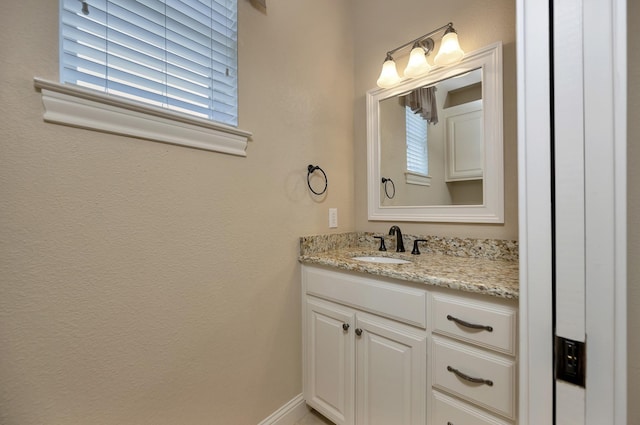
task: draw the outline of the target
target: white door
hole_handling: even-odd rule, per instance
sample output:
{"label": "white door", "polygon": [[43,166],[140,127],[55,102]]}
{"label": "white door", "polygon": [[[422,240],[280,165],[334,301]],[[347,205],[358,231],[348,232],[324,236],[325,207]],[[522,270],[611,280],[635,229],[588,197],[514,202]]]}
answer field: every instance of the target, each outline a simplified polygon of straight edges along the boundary
{"label": "white door", "polygon": [[426,334],[405,325],[380,318],[358,313],[356,324],[356,418],[358,425],[424,425],[426,416]]}
{"label": "white door", "polygon": [[[626,166],[625,146],[626,142],[626,13],[624,0],[554,0],[553,6],[534,0],[518,0],[518,60],[521,280],[521,425],[545,423],[602,425],[626,425]],[[586,343],[586,381],[584,387],[553,379],[553,358],[550,344],[554,335],[553,317],[555,321],[555,336]],[[550,34],[545,29],[553,25],[553,50],[548,49]],[[555,384],[555,400],[550,399]],[[567,358],[556,357],[559,364]]]}
{"label": "white door", "polygon": [[304,397],[308,404],[319,411],[337,425],[352,425],[354,421],[354,363],[355,359],[354,348],[354,325],[355,321],[353,310],[307,296],[306,307],[307,316],[306,321],[305,343],[306,356]]}
{"label": "white door", "polygon": [[[625,404],[625,383],[625,368],[626,338],[624,334],[626,304],[619,291],[626,293],[625,271],[626,231],[625,206],[625,163],[624,158],[626,104],[624,76],[626,69],[626,27],[625,2],[616,0],[554,0],[554,66],[553,70],[555,117],[555,173],[556,336],[585,343],[584,367],[586,378],[584,385],[576,385],[560,379],[556,379],[556,424],[626,424],[626,412],[617,410]],[[573,355],[562,351],[563,340],[558,340],[556,362],[564,362]]]}
{"label": "white door", "polygon": [[[586,295],[585,168],[585,127],[584,70],[582,0],[554,0],[554,24],[555,30],[553,43],[554,118],[555,194],[555,300],[556,336],[570,340],[556,339],[556,362],[568,359],[568,355],[562,352],[562,345],[573,344],[573,352],[583,352],[586,339]],[[582,383],[572,383],[556,377],[556,424],[585,424],[585,389]],[[575,378],[581,381],[583,368],[579,368]],[[584,357],[580,355],[576,358],[580,363]]]}

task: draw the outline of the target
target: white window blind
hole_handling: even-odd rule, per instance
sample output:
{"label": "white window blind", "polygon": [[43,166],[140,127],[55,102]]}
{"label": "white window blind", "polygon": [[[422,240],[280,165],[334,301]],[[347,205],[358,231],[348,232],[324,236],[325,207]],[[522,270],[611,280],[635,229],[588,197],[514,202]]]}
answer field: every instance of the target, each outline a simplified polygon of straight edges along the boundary
{"label": "white window blind", "polygon": [[60,51],[61,81],[66,82],[135,100],[237,127],[237,0],[87,0],[88,14],[83,13],[83,2],[76,0],[60,0],[61,10]]}
{"label": "white window blind", "polygon": [[428,160],[427,137],[427,121],[418,114],[413,113],[408,105],[405,109],[406,123],[407,164],[407,171],[428,176]]}

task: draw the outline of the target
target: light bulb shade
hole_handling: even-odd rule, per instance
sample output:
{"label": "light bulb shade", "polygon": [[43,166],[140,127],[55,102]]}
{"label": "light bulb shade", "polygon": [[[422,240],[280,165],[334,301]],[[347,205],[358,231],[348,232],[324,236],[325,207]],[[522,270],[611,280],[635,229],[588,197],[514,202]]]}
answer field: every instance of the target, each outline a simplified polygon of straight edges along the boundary
{"label": "light bulb shade", "polygon": [[430,70],[430,66],[427,61],[424,49],[421,47],[414,47],[411,51],[409,61],[404,71],[404,76],[410,78],[415,78],[425,74]]}
{"label": "light bulb shade", "polygon": [[401,81],[397,71],[395,61],[392,59],[388,59],[384,62],[381,73],[377,81],[377,85],[382,88],[389,88],[393,86]]}
{"label": "light bulb shade", "polygon": [[459,62],[464,55],[464,51],[460,47],[457,35],[454,30],[446,33],[442,38],[440,48],[434,59],[434,63],[441,66],[453,64]]}

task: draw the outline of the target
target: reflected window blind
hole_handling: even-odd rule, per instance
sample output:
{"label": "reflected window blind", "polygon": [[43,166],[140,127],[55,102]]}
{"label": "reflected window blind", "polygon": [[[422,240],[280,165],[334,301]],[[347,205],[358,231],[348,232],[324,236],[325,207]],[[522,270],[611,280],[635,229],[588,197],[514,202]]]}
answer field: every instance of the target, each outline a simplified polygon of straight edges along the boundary
{"label": "reflected window blind", "polygon": [[[84,2],[77,0],[60,0],[61,9],[60,50],[61,78],[63,83],[70,83],[115,95],[226,124],[237,127],[237,0],[88,0]],[[87,3],[85,10],[88,14],[83,13],[83,3]]]}
{"label": "reflected window blind", "polygon": [[421,174],[428,175],[428,160],[427,137],[427,121],[418,114],[413,113],[408,105],[405,109],[406,123],[407,164],[407,171]]}

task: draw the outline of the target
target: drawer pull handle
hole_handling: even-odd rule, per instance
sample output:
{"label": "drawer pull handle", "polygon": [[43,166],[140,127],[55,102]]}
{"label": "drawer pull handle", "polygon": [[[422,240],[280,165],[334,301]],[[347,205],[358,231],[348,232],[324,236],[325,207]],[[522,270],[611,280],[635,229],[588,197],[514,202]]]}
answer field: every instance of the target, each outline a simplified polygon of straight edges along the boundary
{"label": "drawer pull handle", "polygon": [[448,371],[453,373],[460,378],[473,383],[484,384],[488,385],[489,386],[493,386],[493,381],[481,378],[477,378],[471,377],[450,366],[446,366]]}
{"label": "drawer pull handle", "polygon": [[342,324],[342,328],[344,331],[348,331],[348,330],[350,326],[348,323],[344,323]]}
{"label": "drawer pull handle", "polygon": [[357,328],[356,328],[355,332],[357,336],[361,336],[363,331],[361,330],[363,329]]}
{"label": "drawer pull handle", "polygon": [[447,320],[452,321],[462,326],[473,329],[481,329],[490,332],[494,331],[492,326],[475,324],[467,322],[450,315],[447,315]]}

